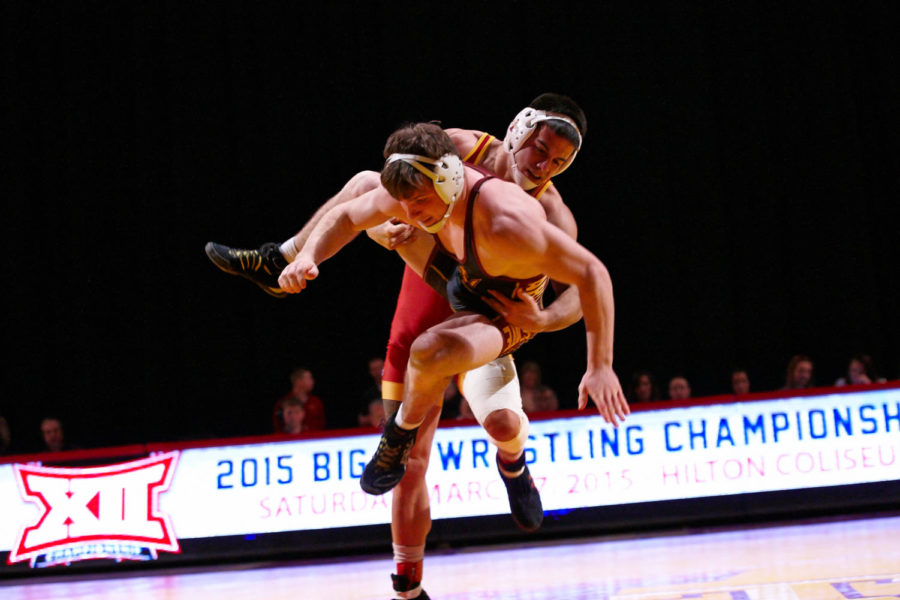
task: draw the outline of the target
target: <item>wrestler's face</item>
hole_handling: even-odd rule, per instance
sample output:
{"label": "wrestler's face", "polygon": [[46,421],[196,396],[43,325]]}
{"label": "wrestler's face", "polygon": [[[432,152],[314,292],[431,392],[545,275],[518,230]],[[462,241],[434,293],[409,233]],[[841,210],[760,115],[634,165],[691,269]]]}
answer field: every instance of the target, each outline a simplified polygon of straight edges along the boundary
{"label": "wrestler's face", "polygon": [[558,173],[565,165],[569,158],[575,150],[575,146],[568,140],[557,134],[550,128],[540,124],[537,130],[514,155],[515,169],[514,177],[519,185],[526,188],[539,186]]}
{"label": "wrestler's face", "polygon": [[435,224],[441,220],[446,212],[447,206],[437,193],[432,184],[428,183],[420,187],[407,196],[398,199],[407,214],[409,223],[416,224],[427,227]]}

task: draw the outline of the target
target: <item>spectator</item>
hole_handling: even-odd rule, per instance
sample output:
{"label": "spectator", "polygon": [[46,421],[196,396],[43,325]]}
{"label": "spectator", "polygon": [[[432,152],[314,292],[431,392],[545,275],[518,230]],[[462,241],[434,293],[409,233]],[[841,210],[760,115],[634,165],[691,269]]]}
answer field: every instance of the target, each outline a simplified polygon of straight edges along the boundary
{"label": "spectator", "polygon": [[559,405],[554,391],[541,383],[542,375],[540,365],[533,361],[526,361],[522,365],[519,371],[520,386],[523,410],[527,414],[532,414],[541,411],[544,405]]}
{"label": "spectator", "polygon": [[62,422],[57,417],[47,417],[42,420],[40,427],[43,441],[43,451],[50,452],[59,452],[76,448],[66,440],[66,438]]}
{"label": "spectator", "polygon": [[558,398],[555,392],[550,388],[546,386],[541,386],[533,400],[534,401],[533,412],[539,413],[544,412],[550,412],[558,410],[559,406]]}
{"label": "spectator", "polygon": [[372,381],[372,385],[367,389],[363,396],[367,401],[372,398],[377,397],[382,398],[382,380],[384,365],[384,359],[379,357],[374,357],[368,360],[368,373]]}
{"label": "spectator", "polygon": [[674,401],[691,399],[691,389],[688,380],[682,376],[675,376],[669,381],[668,390],[670,399]]}
{"label": "spectator", "polygon": [[12,439],[11,436],[11,432],[8,423],[4,417],[0,414],[0,456],[12,453],[11,448]]}
{"label": "spectator", "polygon": [[362,395],[359,402],[359,410],[357,416],[357,424],[362,427],[379,425],[379,421],[371,422],[370,415],[372,414],[371,405],[373,399],[382,399],[382,392],[381,387],[384,364],[384,359],[379,357],[374,357],[368,360],[368,371],[373,383]]}
{"label": "spectator", "polygon": [[880,378],[876,371],[872,360],[870,356],[865,354],[859,354],[851,357],[848,365],[847,376],[839,378],[835,383],[836,386],[853,385],[861,385],[886,382],[886,378]]}
{"label": "spectator", "polygon": [[748,372],[742,368],[736,368],[732,370],[731,377],[731,388],[734,395],[739,396],[750,393],[750,382]]}
{"label": "spectator", "polygon": [[813,386],[813,380],[814,366],[812,361],[808,356],[802,355],[795,355],[789,362],[786,371],[786,381],[783,390],[799,390],[809,388]]}
{"label": "spectator", "polygon": [[291,372],[290,379],[292,387],[290,392],[276,402],[273,408],[273,430],[277,433],[285,432],[282,405],[287,398],[292,397],[299,399],[306,409],[304,423],[307,431],[316,431],[325,429],[325,416],[324,407],[321,399],[311,393],[315,385],[315,381],[311,371],[304,367],[298,367]]}
{"label": "spectator", "polygon": [[366,417],[367,425],[378,428],[383,427],[386,417],[384,406],[384,401],[379,397],[370,400]]}
{"label": "spectator", "polygon": [[629,390],[628,399],[629,403],[635,403],[656,402],[661,400],[661,395],[657,384],[653,375],[648,371],[636,371],[632,376],[631,386]]}
{"label": "spectator", "polygon": [[289,396],[284,398],[281,404],[282,410],[282,419],[284,424],[283,433],[294,435],[299,434],[307,430],[305,422],[306,410],[304,403],[298,398],[294,396]]}

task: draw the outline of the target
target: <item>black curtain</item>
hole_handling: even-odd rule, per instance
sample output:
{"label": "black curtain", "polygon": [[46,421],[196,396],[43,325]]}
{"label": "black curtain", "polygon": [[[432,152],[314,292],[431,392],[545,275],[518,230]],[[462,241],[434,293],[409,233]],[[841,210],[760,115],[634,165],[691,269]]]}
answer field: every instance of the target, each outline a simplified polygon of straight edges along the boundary
{"label": "black curtain", "polygon": [[[612,272],[616,297],[616,368],[624,385],[637,368],[650,368],[662,382],[679,372],[690,378],[696,395],[725,393],[732,365],[747,366],[755,390],[778,388],[792,354],[812,356],[818,384],[832,384],[854,352],[870,352],[886,377],[900,377],[897,247],[900,118],[896,3],[873,2],[487,3],[477,9],[455,3],[321,4],[238,2],[11,2],[2,5],[4,172],[4,390],[0,406],[21,445],[33,444],[41,416],[58,414],[82,446],[266,433],[274,399],[288,390],[290,369],[301,364],[312,368],[332,426],[352,425],[370,357],[383,354],[402,269],[398,259],[362,237],[322,267],[321,277],[301,296],[275,301],[247,282],[216,271],[202,252],[208,239],[242,247],[286,239],[356,171],[380,168],[383,140],[403,121],[439,119],[447,126],[501,132],[520,108],[544,90],[568,94],[580,103],[590,119],[584,149],[557,185],[579,222],[581,242],[599,256]],[[516,358],[538,360],[565,407],[573,407],[584,363],[582,326],[537,337]]]}

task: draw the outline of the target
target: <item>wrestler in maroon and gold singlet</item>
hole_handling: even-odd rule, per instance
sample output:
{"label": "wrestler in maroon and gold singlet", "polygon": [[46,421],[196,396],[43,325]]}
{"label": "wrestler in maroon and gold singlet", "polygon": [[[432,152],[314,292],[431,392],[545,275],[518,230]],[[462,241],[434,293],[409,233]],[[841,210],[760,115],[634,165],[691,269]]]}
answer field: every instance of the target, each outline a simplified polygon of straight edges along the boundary
{"label": "wrestler in maroon and gold singlet", "polygon": [[[382,397],[386,400],[402,401],[403,383],[412,342],[424,331],[447,318],[453,312],[447,301],[429,286],[413,271],[407,265],[405,269],[391,326],[382,382]],[[484,132],[473,148],[463,159],[467,163],[478,166],[487,150],[496,138]],[[549,181],[527,192],[537,199],[553,183]]]}

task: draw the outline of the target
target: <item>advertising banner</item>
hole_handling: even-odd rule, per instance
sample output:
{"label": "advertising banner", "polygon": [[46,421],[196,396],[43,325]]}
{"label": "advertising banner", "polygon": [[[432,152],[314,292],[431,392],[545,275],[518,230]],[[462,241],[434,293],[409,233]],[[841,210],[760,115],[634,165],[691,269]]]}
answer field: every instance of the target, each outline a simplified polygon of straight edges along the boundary
{"label": "advertising banner", "polygon": [[[284,439],[248,444],[175,449],[132,461],[97,467],[48,467],[37,464],[0,464],[0,552],[8,552],[7,564],[27,561],[35,567],[93,558],[152,561],[160,552],[179,553],[179,540],[389,524],[391,495],[371,496],[360,490],[358,479],[378,444],[378,434],[310,439]],[[798,397],[689,406],[635,412],[618,429],[605,424],[598,415],[581,414],[532,422],[526,457],[547,511],[900,480],[900,388],[883,388]],[[505,488],[496,470],[495,451],[479,426],[443,423],[436,433],[427,480],[434,520],[505,514],[509,511]]]}

